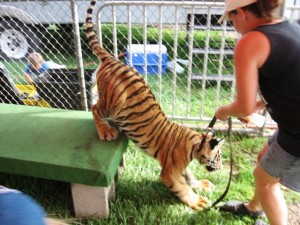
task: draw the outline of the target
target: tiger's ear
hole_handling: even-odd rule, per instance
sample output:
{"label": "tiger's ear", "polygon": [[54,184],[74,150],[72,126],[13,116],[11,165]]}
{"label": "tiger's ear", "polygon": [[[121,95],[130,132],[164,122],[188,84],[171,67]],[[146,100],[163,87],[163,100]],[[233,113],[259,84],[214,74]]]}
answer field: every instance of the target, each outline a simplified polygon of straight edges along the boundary
{"label": "tiger's ear", "polygon": [[219,147],[220,147],[224,144],[225,140],[226,139],[221,138],[219,139],[211,139],[209,142],[211,150],[212,149],[213,149],[218,146]]}

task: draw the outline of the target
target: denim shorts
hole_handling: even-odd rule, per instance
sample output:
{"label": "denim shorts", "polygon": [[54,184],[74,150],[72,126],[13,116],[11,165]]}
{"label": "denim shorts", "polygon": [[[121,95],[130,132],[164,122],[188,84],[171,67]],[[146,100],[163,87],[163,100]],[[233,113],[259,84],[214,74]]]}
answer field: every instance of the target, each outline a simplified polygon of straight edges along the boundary
{"label": "denim shorts", "polygon": [[280,183],[285,186],[295,191],[300,192],[300,157],[297,157],[287,152],[278,144],[277,139],[278,131],[276,131],[272,137],[268,140],[269,148],[267,152],[266,152],[261,160],[261,165],[266,172],[272,176],[280,179]]}

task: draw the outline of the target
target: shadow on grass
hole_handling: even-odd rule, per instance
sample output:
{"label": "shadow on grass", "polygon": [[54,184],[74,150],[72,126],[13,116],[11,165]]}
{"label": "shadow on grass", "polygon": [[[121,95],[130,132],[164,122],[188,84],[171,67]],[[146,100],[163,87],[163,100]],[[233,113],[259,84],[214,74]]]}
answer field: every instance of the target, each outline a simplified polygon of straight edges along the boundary
{"label": "shadow on grass", "polygon": [[0,173],[0,185],[13,189],[16,189],[24,193],[29,195],[37,201],[45,209],[48,214],[61,218],[70,217],[74,217],[74,212],[73,208],[71,191],[69,183],[50,180],[35,178],[26,176],[9,174],[4,173]]}

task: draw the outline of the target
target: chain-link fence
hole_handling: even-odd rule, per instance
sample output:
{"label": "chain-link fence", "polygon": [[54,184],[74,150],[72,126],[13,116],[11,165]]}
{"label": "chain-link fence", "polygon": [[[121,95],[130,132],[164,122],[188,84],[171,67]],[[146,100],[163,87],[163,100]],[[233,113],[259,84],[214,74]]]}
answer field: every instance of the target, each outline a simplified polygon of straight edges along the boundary
{"label": "chain-link fence", "polygon": [[[2,95],[4,99],[2,101],[9,103],[13,99],[18,102],[28,105],[49,106],[57,108],[76,109],[88,109],[90,102],[91,76],[96,67],[92,62],[96,62],[86,43],[84,33],[82,26],[85,19],[85,13],[90,1],[56,1],[38,0],[32,1],[1,1],[0,6],[1,21],[0,22],[0,55],[2,59],[2,67],[7,68],[5,76],[9,76],[11,79],[10,85],[17,85],[13,90],[18,90],[18,92],[7,90]],[[34,87],[30,84],[24,75],[24,71],[28,62],[27,58],[29,53],[34,51],[42,54],[50,68],[47,80],[44,75],[42,80],[38,79],[34,81]],[[78,49],[77,48],[82,42],[82,48]]]}
{"label": "chain-link fence", "polygon": [[[143,1],[97,1],[94,20],[100,41],[104,47],[120,60],[137,68],[144,76],[166,113],[170,118],[186,125],[200,126],[203,121],[203,127],[210,119],[219,105],[232,101],[235,93],[234,88],[235,84],[232,60],[233,48],[237,39],[238,35],[230,24],[218,24],[217,21],[223,11],[224,4],[220,1]],[[19,1],[0,1],[0,55],[2,59],[0,69],[0,102],[80,110],[88,110],[95,99],[97,94],[93,86],[93,74],[99,62],[87,43],[84,24],[86,10],[90,1],[76,1],[72,0],[58,1],[51,0]],[[40,52],[50,68],[44,76],[35,80],[32,86],[24,74],[29,52]],[[299,6],[293,4],[286,8],[287,15],[296,21],[300,11]],[[236,121],[236,130],[241,125]],[[271,119],[267,125],[273,125]]]}

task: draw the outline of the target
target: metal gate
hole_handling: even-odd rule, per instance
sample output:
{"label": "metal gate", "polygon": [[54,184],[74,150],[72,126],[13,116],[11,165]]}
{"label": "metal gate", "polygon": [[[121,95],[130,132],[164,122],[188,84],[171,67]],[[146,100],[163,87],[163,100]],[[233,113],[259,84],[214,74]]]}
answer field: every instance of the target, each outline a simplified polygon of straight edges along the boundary
{"label": "metal gate", "polygon": [[[219,2],[202,2],[186,1],[182,2],[166,1],[124,1],[120,2],[110,2],[100,5],[97,14],[97,23],[98,37],[104,48],[110,49],[115,58],[125,54],[125,62],[141,71],[157,98],[168,117],[187,126],[204,128],[212,118],[216,109],[221,105],[231,102],[235,95],[235,84],[233,63],[232,58],[234,45],[239,36],[229,23],[218,24],[217,21],[222,14],[224,5]],[[238,121],[234,119],[234,130],[255,133],[265,131],[254,127],[245,127]],[[153,63],[151,57],[156,46],[157,61],[155,65],[157,68],[156,73],[151,74]],[[106,37],[106,29],[112,29],[113,37]],[[222,122],[216,129],[223,130],[227,129]],[[164,65],[164,54],[168,54],[168,64]],[[121,33],[124,24],[129,32],[125,34]],[[268,126],[273,125],[272,120],[268,120]],[[142,35],[142,39],[136,40],[137,35]],[[104,23],[108,18],[112,19],[110,23]],[[144,60],[138,61],[140,55]]]}

